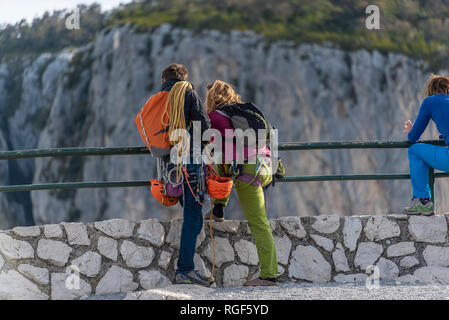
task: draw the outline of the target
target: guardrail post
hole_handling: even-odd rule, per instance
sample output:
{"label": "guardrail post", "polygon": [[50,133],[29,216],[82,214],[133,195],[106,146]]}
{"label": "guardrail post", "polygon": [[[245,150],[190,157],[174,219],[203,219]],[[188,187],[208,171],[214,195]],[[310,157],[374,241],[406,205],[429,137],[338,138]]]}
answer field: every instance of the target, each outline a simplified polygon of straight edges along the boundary
{"label": "guardrail post", "polygon": [[429,168],[429,185],[431,192],[431,200],[434,204],[435,207],[435,172],[434,168],[430,167]]}

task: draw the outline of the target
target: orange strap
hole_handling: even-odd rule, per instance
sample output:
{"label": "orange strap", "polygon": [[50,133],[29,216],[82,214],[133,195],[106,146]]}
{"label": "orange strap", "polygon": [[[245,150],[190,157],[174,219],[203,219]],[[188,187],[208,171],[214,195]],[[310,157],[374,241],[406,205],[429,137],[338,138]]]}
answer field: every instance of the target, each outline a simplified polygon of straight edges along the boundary
{"label": "orange strap", "polygon": [[184,173],[186,180],[188,186],[193,196],[198,203],[202,206],[204,206],[205,203],[201,202],[199,199],[195,194],[192,189],[188,179],[189,177],[189,175],[185,166],[183,166],[182,169]]}

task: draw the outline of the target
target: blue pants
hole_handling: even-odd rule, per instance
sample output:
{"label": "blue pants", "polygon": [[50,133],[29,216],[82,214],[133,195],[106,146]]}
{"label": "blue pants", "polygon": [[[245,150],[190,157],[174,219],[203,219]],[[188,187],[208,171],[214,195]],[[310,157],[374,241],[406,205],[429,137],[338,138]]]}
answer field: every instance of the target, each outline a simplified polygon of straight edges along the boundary
{"label": "blue pants", "polygon": [[409,161],[411,180],[413,192],[413,198],[431,198],[431,192],[429,184],[429,167],[442,171],[449,172],[449,149],[445,147],[419,143],[411,146],[408,150]]}
{"label": "blue pants", "polygon": [[[186,183],[184,183],[184,192],[182,201],[183,205],[183,222],[181,234],[179,254],[176,273],[185,274],[195,269],[193,257],[195,253],[197,237],[203,228],[203,224],[202,207],[195,199]],[[194,181],[190,182],[193,191],[196,192],[198,182],[196,174],[200,165],[192,164],[187,164],[187,171]],[[204,199],[197,196],[202,203]]]}

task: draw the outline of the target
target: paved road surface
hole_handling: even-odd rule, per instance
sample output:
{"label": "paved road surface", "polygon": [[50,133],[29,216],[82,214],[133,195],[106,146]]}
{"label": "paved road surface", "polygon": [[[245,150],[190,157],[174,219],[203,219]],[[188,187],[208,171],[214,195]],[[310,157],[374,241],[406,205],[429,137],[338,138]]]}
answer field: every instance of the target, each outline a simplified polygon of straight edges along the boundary
{"label": "paved road surface", "polygon": [[449,286],[436,284],[401,284],[394,282],[389,282],[381,281],[379,287],[370,290],[366,288],[365,283],[338,284],[338,283],[317,284],[293,282],[280,283],[277,287],[243,287],[221,288],[206,288],[194,285],[173,285],[163,288],[138,292],[85,297],[82,299],[95,300],[149,300],[182,299],[227,300],[264,300],[268,299],[283,300],[343,300],[347,299],[352,300],[379,300],[383,299],[392,300],[407,300],[411,299],[426,300],[449,300]]}

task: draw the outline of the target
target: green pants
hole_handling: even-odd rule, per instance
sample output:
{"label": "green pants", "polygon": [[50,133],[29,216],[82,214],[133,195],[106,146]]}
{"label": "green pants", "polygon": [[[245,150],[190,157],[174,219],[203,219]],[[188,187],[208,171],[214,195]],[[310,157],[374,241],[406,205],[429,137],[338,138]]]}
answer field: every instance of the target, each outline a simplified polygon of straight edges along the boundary
{"label": "green pants", "polygon": [[[264,195],[262,187],[258,187],[241,181],[237,177],[234,182],[237,194],[245,216],[248,222],[251,233],[255,240],[260,266],[260,278],[276,278],[278,273],[278,268],[276,250],[273,237],[266,213]],[[257,165],[251,164],[245,164],[243,167],[243,172],[249,172],[254,173]],[[214,203],[222,203],[225,207],[229,200],[229,195],[227,198],[213,201]],[[223,173],[219,170],[221,175]]]}

